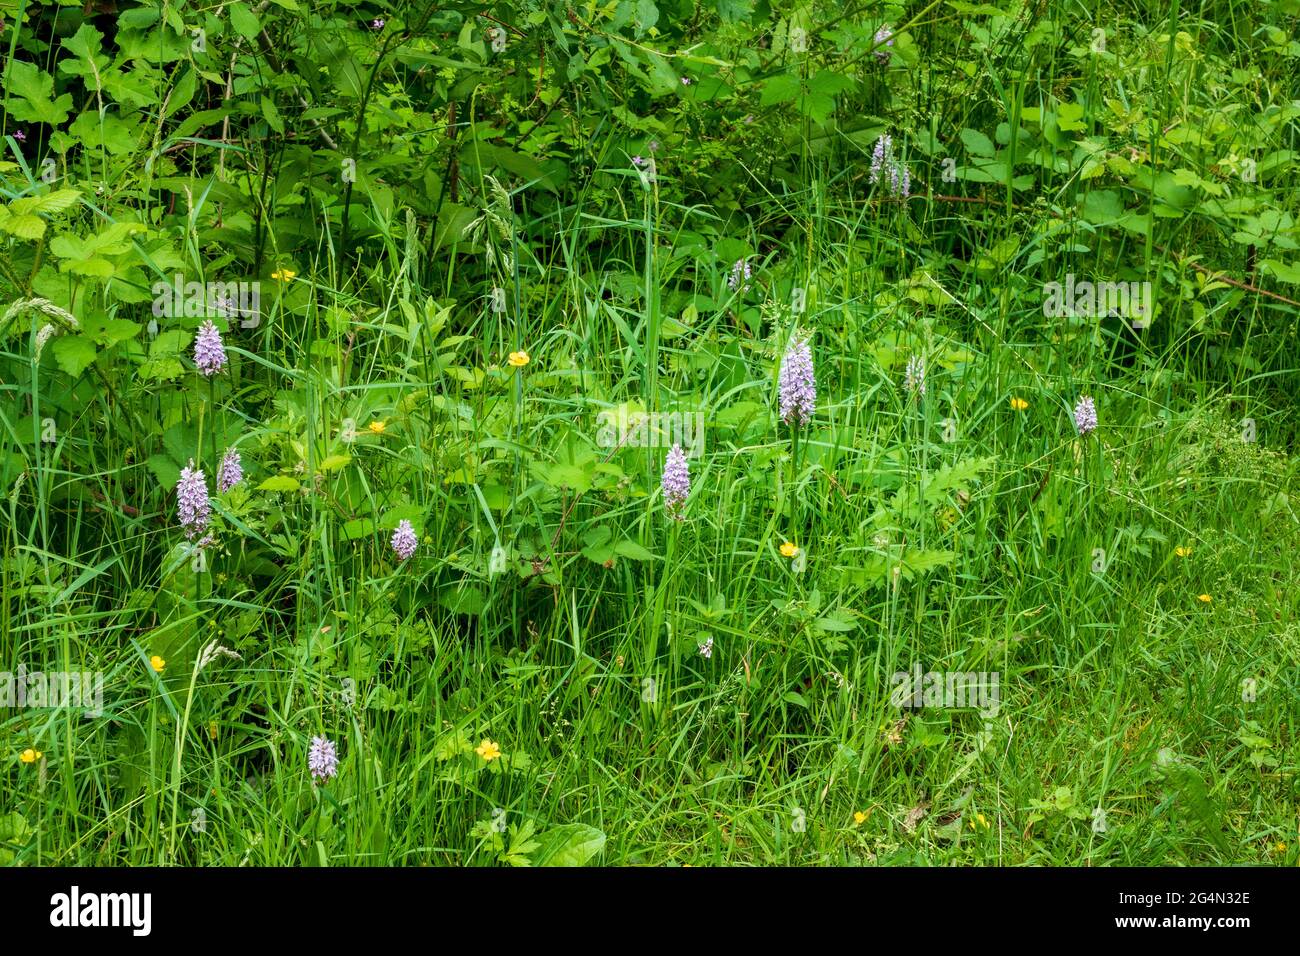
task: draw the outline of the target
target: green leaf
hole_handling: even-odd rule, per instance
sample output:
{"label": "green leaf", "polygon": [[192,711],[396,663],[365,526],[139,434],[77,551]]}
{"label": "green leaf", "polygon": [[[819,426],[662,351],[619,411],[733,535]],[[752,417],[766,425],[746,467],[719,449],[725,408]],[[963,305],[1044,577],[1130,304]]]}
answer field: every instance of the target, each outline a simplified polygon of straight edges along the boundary
{"label": "green leaf", "polygon": [[599,829],[583,824],[566,824],[554,828],[539,836],[541,847],[534,858],[534,865],[541,867],[576,867],[584,865],[603,851],[607,836]]}
{"label": "green leaf", "polygon": [[1088,193],[1084,201],[1083,210],[1083,217],[1090,223],[1097,225],[1114,222],[1120,218],[1124,212],[1123,204],[1117,190],[1095,190]]}
{"label": "green leaf", "polygon": [[62,336],[54,340],[52,347],[58,366],[63,371],[76,379],[96,357],[96,349],[92,339],[82,335]]}
{"label": "green leaf", "polygon": [[716,8],[722,20],[726,22],[733,23],[748,20],[753,14],[754,0],[716,0]]}
{"label": "green leaf", "polygon": [[798,76],[790,73],[784,73],[770,79],[765,83],[760,100],[760,105],[765,106],[790,102],[796,99],[800,91],[800,84]]}
{"label": "green leaf", "polygon": [[8,209],[0,209],[0,230],[23,239],[34,240],[40,239],[44,234],[46,227],[46,222],[33,214],[15,215],[10,213]]}
{"label": "green leaf", "polygon": [[268,124],[276,133],[284,133],[284,123],[280,113],[274,101],[271,97],[263,95],[261,98],[261,111]]}
{"label": "green leaf", "polygon": [[77,205],[81,198],[81,193],[75,189],[64,189],[54,191],[38,196],[25,197],[14,201],[11,205],[11,210],[16,213],[34,213],[50,215],[64,212]]}
{"label": "green leaf", "polygon": [[615,545],[614,551],[621,556],[638,561],[649,561],[654,559],[654,554],[641,545],[631,540],[622,540]]}
{"label": "green leaf", "polygon": [[52,100],[54,81],[52,77],[34,65],[21,60],[14,60],[10,62],[6,83],[4,107],[14,120],[41,122],[56,126],[66,121],[73,103],[71,94],[64,94]]}
{"label": "green leaf", "polygon": [[1081,121],[1084,114],[1084,104],[1067,102],[1059,105],[1056,112],[1057,125],[1059,129],[1065,132],[1081,131],[1086,129],[1086,124]]}
{"label": "green leaf", "polygon": [[809,89],[815,92],[832,95],[852,90],[855,85],[853,78],[828,70],[821,70],[809,80]]}
{"label": "green leaf", "polygon": [[143,326],[129,320],[110,318],[103,313],[82,319],[82,332],[103,347],[111,347],[138,334]]}
{"label": "green leaf", "polygon": [[1281,281],[1293,284],[1300,284],[1300,263],[1290,265],[1274,259],[1267,259],[1262,262],[1260,271],[1274,276]]}
{"label": "green leaf", "polygon": [[119,156],[134,152],[139,145],[140,124],[133,119],[129,121],[113,114],[101,114],[95,111],[87,111],[78,116],[67,130],[71,136],[87,145],[103,148],[113,155]]}
{"label": "green leaf", "polygon": [[156,454],[147,459],[146,464],[164,489],[172,489],[179,479],[180,469],[170,457],[160,454]]}
{"label": "green leaf", "polygon": [[230,6],[229,10],[231,26],[246,40],[254,40],[261,31],[260,24],[257,17],[245,2],[237,2]]}
{"label": "green leaf", "polygon": [[15,811],[0,816],[0,866],[7,866],[13,862],[17,856],[16,849],[22,849],[35,832],[22,815]]}
{"label": "green leaf", "polygon": [[959,134],[963,144],[970,155],[991,158],[995,156],[995,148],[993,142],[986,134],[965,127]]}
{"label": "green leaf", "polygon": [[89,23],[83,23],[74,35],[62,41],[62,46],[73,54],[75,59],[63,58],[59,63],[59,72],[85,78],[88,86],[94,89],[101,88],[103,74],[111,64],[111,60],[101,52],[102,34]]}
{"label": "green leaf", "polygon": [[475,587],[462,587],[456,583],[440,590],[439,603],[453,613],[474,616],[481,614],[486,605],[486,600],[481,590]]}
{"label": "green leaf", "polygon": [[587,491],[591,485],[591,476],[586,469],[578,465],[561,462],[550,464],[532,462],[529,467],[535,477],[551,487],[568,488],[581,493]]}
{"label": "green leaf", "polygon": [[354,540],[369,536],[375,532],[375,522],[373,518],[359,518],[345,522],[342,527],[341,535],[343,540]]}
{"label": "green leaf", "polygon": [[258,486],[257,490],[277,492],[292,492],[297,491],[300,487],[300,483],[295,479],[289,476],[278,475],[270,477],[266,479]]}
{"label": "green leaf", "polygon": [[498,166],[528,181],[533,182],[552,192],[556,192],[557,188],[550,174],[534,159],[505,147],[496,146],[486,143],[478,142],[469,144],[461,151],[461,161],[466,165],[486,169],[494,166]]}

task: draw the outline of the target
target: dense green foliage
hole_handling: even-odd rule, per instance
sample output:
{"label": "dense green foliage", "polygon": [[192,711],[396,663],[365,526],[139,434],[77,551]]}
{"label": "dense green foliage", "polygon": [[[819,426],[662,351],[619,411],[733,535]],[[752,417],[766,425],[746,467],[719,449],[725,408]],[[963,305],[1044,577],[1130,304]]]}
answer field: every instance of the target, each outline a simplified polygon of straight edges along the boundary
{"label": "dense green foliage", "polygon": [[[0,0],[0,535],[0,671],[101,671],[104,709],[0,707],[0,863],[84,864],[1291,863],[1298,858],[1297,341],[1300,291],[1300,0],[1119,0],[1094,11],[1065,0],[856,4],[615,0],[603,4],[129,0],[79,4]],[[702,416],[683,521],[671,519],[660,486],[665,442],[607,439],[636,414]],[[892,702],[893,674],[914,669],[1000,674],[997,714]],[[780,420],[781,357],[798,337],[809,338],[817,374],[817,413],[802,428]],[[214,493],[209,537],[197,542],[178,523],[176,483],[192,460]],[[196,333],[209,320],[221,331],[229,363],[209,377],[195,367]],[[338,775],[317,787],[306,768],[313,736],[338,744]],[[1149,283],[1150,300],[1079,301],[1098,283]],[[218,467],[230,447],[242,455],[244,480],[216,495]],[[215,307],[209,284],[257,299],[241,313]],[[1081,396],[1094,398],[1099,427],[1080,435],[1073,415]],[[419,537],[409,561],[389,545],[402,521]]]}

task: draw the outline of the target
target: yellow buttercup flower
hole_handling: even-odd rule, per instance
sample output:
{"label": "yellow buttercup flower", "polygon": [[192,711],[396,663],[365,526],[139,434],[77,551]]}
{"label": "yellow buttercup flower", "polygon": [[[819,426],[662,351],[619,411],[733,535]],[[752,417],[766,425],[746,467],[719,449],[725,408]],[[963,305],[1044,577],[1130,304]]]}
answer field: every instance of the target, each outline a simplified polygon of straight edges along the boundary
{"label": "yellow buttercup flower", "polygon": [[1284,853],[1287,849],[1287,843],[1283,842],[1278,842],[1273,847],[1274,851],[1278,853]]}
{"label": "yellow buttercup flower", "polygon": [[780,553],[786,557],[791,558],[798,554],[799,548],[793,543],[787,541],[780,546]]}
{"label": "yellow buttercup flower", "polygon": [[980,813],[976,813],[973,819],[969,820],[969,827],[973,830],[977,829],[976,825],[977,821],[983,828],[987,829],[989,828],[989,824],[984,814]]}
{"label": "yellow buttercup flower", "polygon": [[153,655],[150,659],[150,665],[156,672],[160,673],[165,669],[166,661],[160,655]]}
{"label": "yellow buttercup flower", "polygon": [[369,423],[368,427],[371,432],[375,434],[381,434],[385,432],[386,428],[386,422],[382,420],[377,420]]}
{"label": "yellow buttercup flower", "polygon": [[1198,600],[1204,603],[1209,603],[1212,601],[1212,597],[1208,594],[1202,594],[1198,596]]}
{"label": "yellow buttercup flower", "polygon": [[497,743],[485,738],[474,751],[486,762],[490,762],[501,757],[501,752]]}
{"label": "yellow buttercup flower", "polygon": [[1190,555],[1192,550],[1189,546],[1179,546],[1174,549],[1177,557],[1184,558]]}
{"label": "yellow buttercup flower", "polygon": [[24,763],[30,764],[36,762],[44,755],[39,751],[32,748],[28,748],[20,753],[20,760]]}
{"label": "yellow buttercup flower", "polygon": [[285,268],[281,268],[272,273],[271,278],[278,281],[282,281],[286,282],[293,279],[298,274],[294,271]]}
{"label": "yellow buttercup flower", "polygon": [[860,825],[866,821],[868,817],[867,813],[860,811],[856,811],[853,816],[855,826]]}
{"label": "yellow buttercup flower", "polygon": [[526,351],[521,350],[509,353],[508,362],[512,367],[523,367],[530,363],[530,357]]}
{"label": "yellow buttercup flower", "polygon": [[1016,411],[1023,411],[1027,409],[1029,405],[1027,401],[1019,397],[1011,397],[1010,402],[1011,408]]}

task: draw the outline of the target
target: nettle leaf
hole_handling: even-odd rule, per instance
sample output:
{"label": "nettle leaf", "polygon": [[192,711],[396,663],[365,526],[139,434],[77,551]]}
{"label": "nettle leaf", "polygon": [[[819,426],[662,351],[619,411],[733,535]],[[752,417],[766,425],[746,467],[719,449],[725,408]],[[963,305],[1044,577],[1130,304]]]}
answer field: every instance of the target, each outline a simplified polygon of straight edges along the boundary
{"label": "nettle leaf", "polygon": [[853,79],[845,75],[828,70],[821,70],[809,80],[809,88],[812,92],[833,95],[852,90],[856,84]]}
{"label": "nettle leaf", "polygon": [[83,335],[61,336],[55,339],[51,347],[58,365],[62,371],[75,378],[79,376],[94,360],[97,353],[93,340]]}
{"label": "nettle leaf", "polygon": [[765,84],[760,99],[760,106],[766,106],[790,102],[798,97],[800,90],[800,84],[798,76],[790,73],[785,73],[771,78]]}
{"label": "nettle leaf", "polygon": [[37,213],[50,215],[63,212],[73,207],[79,202],[81,195],[77,189],[64,189],[50,192],[40,196],[23,197],[10,204],[10,210],[16,214]]}
{"label": "nettle leaf", "polygon": [[53,100],[54,78],[34,65],[23,61],[14,60],[10,64],[6,83],[4,107],[13,119],[21,121],[34,121],[56,126],[66,121],[73,104],[72,94],[64,94]]}

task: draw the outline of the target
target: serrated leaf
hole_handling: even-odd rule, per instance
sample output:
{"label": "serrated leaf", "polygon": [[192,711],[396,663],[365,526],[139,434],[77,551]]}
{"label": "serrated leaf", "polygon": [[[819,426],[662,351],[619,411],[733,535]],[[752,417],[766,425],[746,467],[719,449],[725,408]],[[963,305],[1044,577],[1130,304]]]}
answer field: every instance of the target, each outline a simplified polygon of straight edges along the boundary
{"label": "serrated leaf", "polygon": [[83,335],[59,336],[51,346],[58,365],[62,371],[75,378],[79,376],[96,357],[96,347],[91,339]]}
{"label": "serrated leaf", "polygon": [[771,78],[765,83],[760,99],[760,105],[765,106],[789,102],[796,99],[800,91],[800,84],[798,76],[790,73],[784,73]]}
{"label": "serrated leaf", "polygon": [[61,189],[38,196],[24,197],[13,202],[10,206],[10,211],[16,214],[35,213],[50,215],[66,211],[74,206],[80,201],[81,195],[77,189]]}
{"label": "serrated leaf", "polygon": [[34,240],[40,239],[44,235],[46,228],[46,222],[39,217],[31,214],[15,215],[7,212],[0,218],[0,230],[23,239]]}

